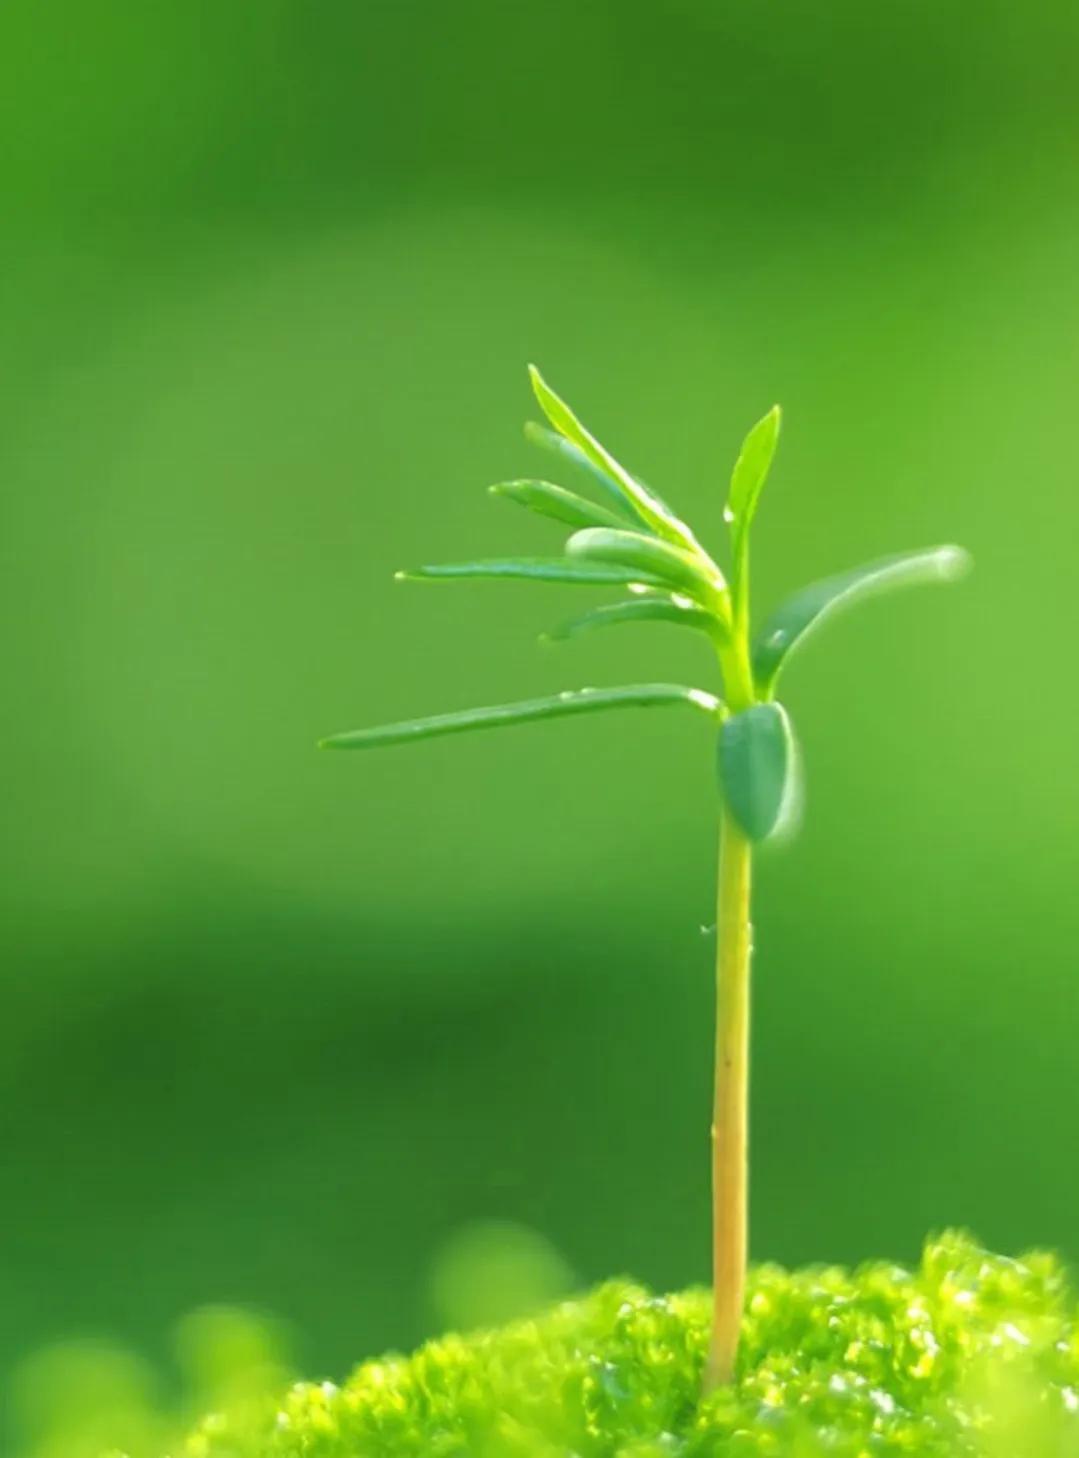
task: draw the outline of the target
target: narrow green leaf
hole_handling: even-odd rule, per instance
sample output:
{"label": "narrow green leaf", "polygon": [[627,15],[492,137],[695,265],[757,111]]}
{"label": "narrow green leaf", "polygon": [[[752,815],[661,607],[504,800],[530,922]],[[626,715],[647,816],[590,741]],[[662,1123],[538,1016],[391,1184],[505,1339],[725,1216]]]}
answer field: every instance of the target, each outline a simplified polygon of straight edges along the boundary
{"label": "narrow green leaf", "polygon": [[746,531],[751,523],[776,450],[781,422],[781,411],[777,404],[750,431],[744,441],[732,474],[727,505],[727,518],[740,533]]}
{"label": "narrow green leaf", "polygon": [[591,528],[576,532],[568,541],[566,551],[572,557],[599,563],[619,564],[662,580],[670,586],[710,605],[714,604],[724,592],[725,584],[718,568],[707,559],[649,535],[630,531]]}
{"label": "narrow green leaf", "polygon": [[640,583],[647,585],[665,586],[663,579],[617,564],[607,564],[567,558],[537,558],[492,559],[458,563],[426,565],[399,571],[396,575],[397,580],[432,580],[504,578],[586,585],[625,585]]}
{"label": "narrow green leaf", "polygon": [[748,838],[754,842],[761,842],[790,827],[796,818],[799,796],[798,757],[789,718],[780,704],[769,703],[754,706],[727,719],[721,727],[718,752],[720,781],[728,811]]}
{"label": "narrow green leaf", "polygon": [[754,644],[752,657],[755,682],[762,693],[770,693],[793,650],[824,621],[846,607],[891,590],[916,584],[956,580],[969,569],[971,558],[962,548],[947,545],[886,557],[811,584],[793,595],[768,618]]}
{"label": "narrow green leaf", "polygon": [[615,482],[643,522],[660,535],[692,549],[696,548],[697,543],[689,527],[670,512],[656,496],[620,464],[587,430],[564,401],[548,386],[535,366],[529,365],[529,371],[535,396],[552,426],[571,443],[601,472]]}
{"label": "narrow green leaf", "polygon": [[[587,473],[591,481],[605,491],[612,506],[616,506],[622,516],[637,529],[653,530],[627,498],[615,480],[585,455],[578,447],[554,430],[533,421],[525,421],[524,432],[528,441],[554,453]],[[633,479],[672,520],[678,520],[677,515],[662,495],[651,485],[643,481],[639,475],[631,473]],[[689,532],[684,522],[679,524]]]}
{"label": "narrow green leaf", "polygon": [[564,641],[589,631],[610,626],[648,622],[663,622],[691,628],[711,634],[720,627],[718,620],[696,604],[683,597],[663,594],[650,594],[630,601],[604,605],[567,621],[545,636],[554,641]]}
{"label": "narrow green leaf", "polygon": [[619,529],[625,526],[625,517],[607,509],[555,484],[533,480],[518,480],[495,484],[488,488],[492,495],[510,500],[535,512],[578,528],[599,526]]}
{"label": "narrow green leaf", "polygon": [[479,708],[333,735],[319,742],[322,749],[361,749],[406,742],[480,729],[503,727],[532,721],[620,708],[639,707],[689,706],[714,717],[720,709],[720,701],[705,691],[679,685],[659,683],[608,688],[584,688],[517,703]]}
{"label": "narrow green leaf", "polygon": [[554,430],[532,421],[526,421],[524,428],[526,439],[542,448],[551,452],[587,473],[591,481],[604,492],[608,503],[625,522],[632,523],[636,528],[649,527],[627,499],[620,487],[606,472],[594,464],[578,447]]}

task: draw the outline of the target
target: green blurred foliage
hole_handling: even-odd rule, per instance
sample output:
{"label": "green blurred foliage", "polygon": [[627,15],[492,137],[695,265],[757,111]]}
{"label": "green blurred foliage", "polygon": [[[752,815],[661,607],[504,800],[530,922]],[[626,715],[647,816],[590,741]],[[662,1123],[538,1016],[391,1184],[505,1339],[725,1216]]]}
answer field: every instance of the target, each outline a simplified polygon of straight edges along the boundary
{"label": "green blurred foliage", "polygon": [[7,1435],[18,1458],[102,1458],[103,1453],[121,1450],[131,1458],[149,1458],[182,1443],[185,1432],[209,1413],[242,1428],[259,1423],[265,1411],[289,1381],[284,1334],[276,1323],[239,1309],[217,1307],[194,1311],[176,1325],[168,1378],[148,1362],[114,1343],[89,1339],[60,1341],[38,1350],[18,1365],[10,1383],[10,1430]]}
{"label": "green blurred foliage", "polygon": [[805,747],[809,805],[802,838],[763,864],[758,888],[754,1250],[788,1262],[914,1252],[926,1227],[960,1220],[1003,1248],[1046,1242],[1074,1256],[1079,1177],[1065,1132],[1074,1125],[1076,685],[1060,668],[1074,611],[1076,278],[1079,13],[1069,3],[762,6],[758,0],[553,0],[541,11],[493,0],[226,4],[9,0],[0,13],[0,305],[0,606],[9,689],[0,735],[8,768],[0,885],[5,1006],[0,1026],[0,1374],[44,1343],[95,1333],[161,1358],[160,1336],[182,1311],[220,1301],[270,1308],[308,1334],[303,1369],[342,1372],[354,1357],[434,1330],[428,1271],[448,1234],[476,1218],[521,1222],[546,1234],[584,1280],[624,1270],[667,1289],[706,1275],[711,906],[716,796],[707,726],[642,716],[550,726],[349,761],[315,754],[314,738],[335,728],[594,683],[706,675],[707,648],[650,628],[539,649],[534,640],[563,610],[543,586],[396,587],[394,566],[514,547],[518,522],[483,495],[487,483],[547,468],[519,435],[531,358],[616,451],[717,544],[729,467],[747,423],[780,399],[785,437],[758,524],[757,604],[879,552],[952,538],[973,550],[978,572],[960,591],[880,604],[815,642],[784,683]]}
{"label": "green blurred foliage", "polygon": [[443,1327],[460,1331],[495,1325],[532,1313],[559,1298],[569,1295],[576,1283],[573,1274],[562,1256],[542,1234],[511,1221],[474,1221],[451,1234],[437,1255],[431,1273],[431,1292],[436,1314]]}

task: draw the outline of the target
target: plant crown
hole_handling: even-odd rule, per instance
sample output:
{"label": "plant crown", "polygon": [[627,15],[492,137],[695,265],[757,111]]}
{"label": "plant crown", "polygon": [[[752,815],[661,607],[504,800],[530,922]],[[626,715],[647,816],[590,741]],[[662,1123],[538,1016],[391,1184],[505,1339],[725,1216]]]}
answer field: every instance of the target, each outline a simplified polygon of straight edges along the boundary
{"label": "plant crown", "polygon": [[751,842],[764,841],[792,822],[798,803],[799,762],[788,712],[774,699],[778,681],[792,654],[818,626],[844,608],[877,593],[918,582],[954,579],[969,562],[961,548],[944,546],[890,556],[809,585],[785,601],[753,636],[749,605],[750,531],[778,443],[781,416],[775,406],[748,433],[733,469],[724,515],[730,534],[729,570],[726,574],[689,527],[654,490],[625,468],[590,432],[532,366],[531,385],[549,426],[527,425],[527,438],[583,471],[592,489],[588,496],[544,480],[513,480],[492,485],[490,493],[572,528],[561,556],[511,557],[422,566],[397,573],[399,579],[430,581],[503,578],[622,589],[621,600],[593,608],[557,627],[548,637],[558,641],[609,626],[662,622],[706,634],[715,646],[722,678],[721,692],[666,682],[577,689],[516,703],[476,708],[331,735],[320,743],[329,749],[361,749],[543,719],[632,707],[684,707],[709,716],[719,727],[718,767],[727,809]]}

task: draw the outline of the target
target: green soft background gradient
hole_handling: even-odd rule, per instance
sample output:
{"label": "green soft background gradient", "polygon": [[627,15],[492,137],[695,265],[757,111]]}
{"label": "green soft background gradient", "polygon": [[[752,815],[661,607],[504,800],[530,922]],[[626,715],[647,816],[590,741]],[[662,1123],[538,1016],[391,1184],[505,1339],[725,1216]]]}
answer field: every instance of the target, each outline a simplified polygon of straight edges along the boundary
{"label": "green soft background gradient", "polygon": [[520,438],[531,358],[603,438],[717,542],[725,481],[743,431],[777,398],[786,410],[782,451],[759,518],[756,602],[881,552],[956,539],[976,556],[969,583],[872,606],[821,636],[785,680],[808,767],[807,824],[797,844],[763,859],[757,909],[753,1253],[787,1262],[916,1254],[926,1228],[965,1223],[1001,1249],[1048,1242],[1078,1257],[1075,680],[1070,672],[1079,513],[1074,401],[1079,350],[1079,12],[1073,4],[718,0],[321,0],[6,3],[1,13],[0,464],[6,807],[0,832],[3,1004],[0,1026],[0,1375],[58,1336],[101,1333],[154,1357],[179,1314],[212,1300],[268,1309],[302,1333],[302,1365],[320,1373],[438,1328],[431,1264],[449,1237],[478,1219],[541,1231],[582,1283],[624,1270],[663,1288],[706,1278],[712,902],[716,793],[708,728],[679,716],[618,715],[346,759],[314,752],[322,732],[584,684],[667,678],[713,685],[706,649],[656,628],[542,649],[536,635],[593,595],[525,585],[396,586],[393,567],[461,554],[545,550],[557,531],[484,497],[487,482],[549,469]]}

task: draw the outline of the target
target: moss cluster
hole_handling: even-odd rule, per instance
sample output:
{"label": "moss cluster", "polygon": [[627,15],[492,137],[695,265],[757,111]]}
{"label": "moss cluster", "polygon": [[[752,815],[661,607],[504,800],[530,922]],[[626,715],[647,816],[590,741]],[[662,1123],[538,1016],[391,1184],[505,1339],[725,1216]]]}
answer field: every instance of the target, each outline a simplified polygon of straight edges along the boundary
{"label": "moss cluster", "polygon": [[436,1340],[412,1355],[366,1363],[344,1384],[297,1384],[252,1420],[209,1416],[174,1458],[519,1458],[872,1458],[880,1454],[928,1458],[1064,1458],[1079,1454],[1079,1327],[1074,1299],[1054,1257],[1035,1253],[1017,1261],[989,1254],[964,1236],[949,1234],[929,1242],[916,1272],[885,1264],[788,1272],[774,1266],[759,1267],[752,1275],[738,1381],[701,1402],[698,1387],[707,1344],[708,1298],[702,1291],[657,1298],[635,1285],[616,1281],[538,1317],[494,1332]]}

